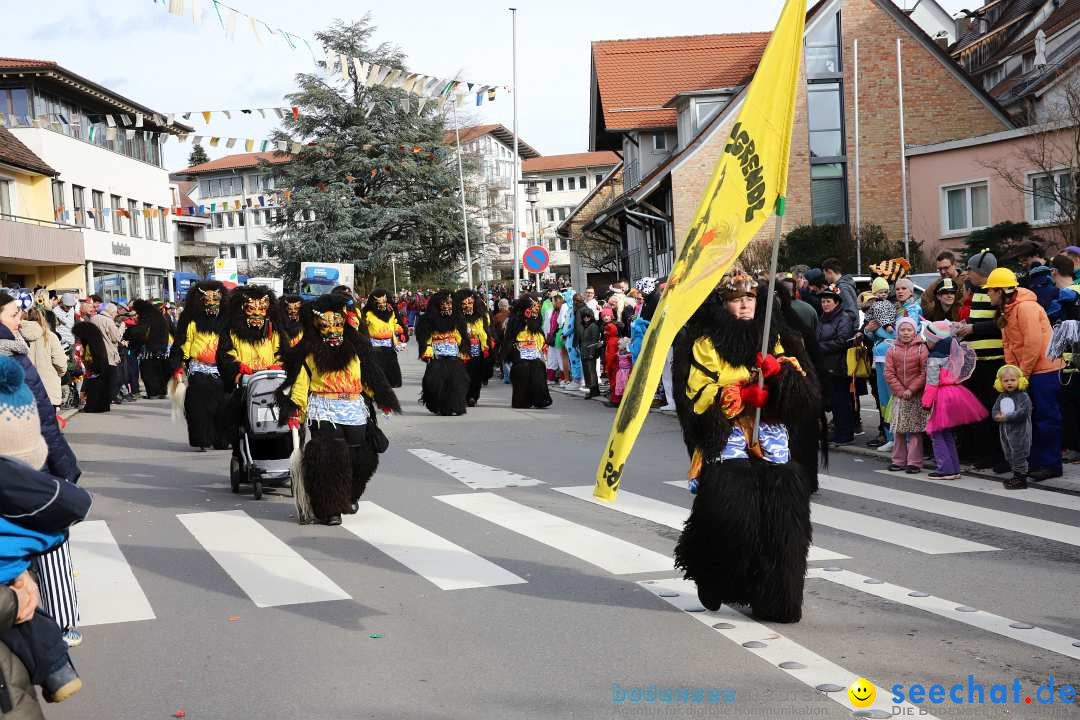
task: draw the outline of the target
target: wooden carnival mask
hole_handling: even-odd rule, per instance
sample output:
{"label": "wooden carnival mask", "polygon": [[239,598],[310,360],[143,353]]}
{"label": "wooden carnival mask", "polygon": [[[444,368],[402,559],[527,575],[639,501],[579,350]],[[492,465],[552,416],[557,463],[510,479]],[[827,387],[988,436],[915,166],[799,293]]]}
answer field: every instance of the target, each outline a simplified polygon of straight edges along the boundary
{"label": "wooden carnival mask", "polygon": [[271,298],[267,295],[259,298],[246,298],[243,307],[247,323],[250,327],[261,328],[265,324]]}
{"label": "wooden carnival mask", "polygon": [[329,345],[333,347],[338,347],[343,343],[343,339],[346,319],[343,314],[333,311],[321,312],[317,311],[313,311],[316,325],[324,341]]}

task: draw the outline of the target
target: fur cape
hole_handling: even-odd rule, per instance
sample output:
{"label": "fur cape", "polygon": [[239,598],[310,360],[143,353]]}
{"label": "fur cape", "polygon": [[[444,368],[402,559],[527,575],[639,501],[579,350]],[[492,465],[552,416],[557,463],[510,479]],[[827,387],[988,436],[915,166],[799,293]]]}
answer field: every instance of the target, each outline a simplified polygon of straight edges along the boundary
{"label": "fur cape", "polygon": [[[228,393],[233,390],[233,380],[238,370],[235,362],[228,353],[234,348],[233,336],[243,341],[254,344],[271,338],[278,332],[279,348],[283,350],[289,347],[288,339],[280,335],[280,323],[278,322],[276,298],[272,290],[259,286],[240,286],[229,293],[224,321],[220,328],[217,352],[217,366]],[[259,299],[264,297],[269,299],[266,320],[261,328],[254,328],[248,325],[244,311],[244,304],[249,299]]]}
{"label": "fur cape", "polygon": [[463,316],[455,309],[450,316],[444,316],[439,312],[439,307],[448,297],[452,299],[451,291],[447,290],[439,290],[429,298],[423,315],[417,320],[415,332],[419,355],[422,360],[424,351],[432,335],[437,332],[444,332],[456,329],[461,336],[462,342],[466,342],[468,335],[468,330]]}
{"label": "fur cape", "polygon": [[329,294],[305,305],[301,313],[304,338],[294,347],[283,352],[287,378],[278,393],[278,400],[286,411],[279,415],[284,422],[298,409],[285,392],[285,388],[291,388],[309,355],[314,356],[316,367],[324,373],[344,369],[354,356],[360,359],[362,382],[372,392],[376,406],[389,408],[397,413],[401,412],[400,404],[381,369],[373,358],[371,342],[363,322],[358,329],[345,321],[343,343],[337,347],[333,347],[324,342],[316,321],[315,312],[336,312],[345,316],[348,310],[345,296]]}
{"label": "fur cape", "polygon": [[80,321],[73,325],[72,332],[77,341],[85,348],[89,349],[90,355],[90,361],[86,362],[84,353],[84,364],[89,372],[100,374],[108,368],[108,357],[104,339],[100,329],[90,321]]}
{"label": "fur cape", "polygon": [[135,327],[137,332],[147,348],[153,351],[165,352],[169,344],[170,324],[163,314],[154,304],[147,300],[140,299],[135,301],[132,306],[138,316],[138,321]]}
{"label": "fur cape", "polygon": [[[516,300],[511,307],[510,314],[507,319],[504,337],[504,362],[511,362],[516,351],[513,346],[518,334],[525,329],[543,334],[543,324],[537,297],[531,294],[524,294]],[[525,318],[525,311],[536,303],[536,313],[532,319]]]}
{"label": "fur cape", "polygon": [[288,312],[288,305],[303,301],[300,295],[293,294],[283,294],[278,301],[278,314],[283,332],[290,340],[294,339],[301,330],[303,321],[301,314],[301,319],[294,322],[289,319]]}
{"label": "fur cape", "polygon": [[[200,332],[208,332],[219,333],[224,321],[224,315],[227,299],[227,291],[223,283],[213,280],[199,282],[188,291],[174,334],[174,341],[169,358],[171,369],[174,371],[183,365],[183,345],[186,340],[188,325],[193,322]],[[218,291],[221,295],[221,303],[218,315],[213,317],[207,315],[205,311],[205,301],[202,291]]]}

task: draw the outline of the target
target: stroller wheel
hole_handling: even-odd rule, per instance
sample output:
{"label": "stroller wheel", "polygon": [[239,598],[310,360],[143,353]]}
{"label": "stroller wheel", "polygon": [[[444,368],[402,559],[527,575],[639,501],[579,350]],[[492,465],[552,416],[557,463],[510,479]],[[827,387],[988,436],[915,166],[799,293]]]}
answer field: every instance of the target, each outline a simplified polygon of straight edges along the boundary
{"label": "stroller wheel", "polygon": [[253,495],[255,500],[260,500],[262,496],[262,484],[260,480],[256,479],[252,481],[253,489]]}
{"label": "stroller wheel", "polygon": [[231,489],[234,494],[239,493],[240,489],[240,470],[239,466],[240,462],[237,457],[233,456],[230,461],[230,479]]}

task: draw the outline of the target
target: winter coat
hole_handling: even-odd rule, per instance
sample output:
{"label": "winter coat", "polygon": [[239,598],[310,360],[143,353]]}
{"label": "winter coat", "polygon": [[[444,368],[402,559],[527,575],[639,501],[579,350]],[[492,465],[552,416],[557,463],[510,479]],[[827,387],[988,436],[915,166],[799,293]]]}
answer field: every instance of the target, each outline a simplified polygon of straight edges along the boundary
{"label": "winter coat", "polygon": [[1063,362],[1060,358],[1051,360],[1046,355],[1052,332],[1046,313],[1039,304],[1034,293],[1024,288],[1018,288],[1012,301],[1007,303],[1004,309],[1005,326],[1002,330],[1002,336],[1006,363],[1018,366],[1026,377],[1039,373],[1057,371],[1063,367]]}
{"label": "winter coat", "polygon": [[915,339],[907,344],[898,340],[888,351],[885,357],[885,378],[893,394],[900,398],[904,398],[907,391],[912,392],[912,399],[917,399],[925,386],[928,351],[922,338],[916,335]]}
{"label": "winter coat", "polygon": [[615,322],[604,323],[602,330],[604,341],[604,369],[608,376],[610,382],[614,383],[614,376],[617,369],[618,347],[618,342],[620,337],[619,328]]}
{"label": "winter coat", "polygon": [[62,342],[69,346],[74,345],[75,341],[72,332],[73,325],[77,320],[77,313],[74,307],[64,310],[62,306],[58,305],[52,310],[57,320],[56,327],[56,331]]}
{"label": "winter coat", "polygon": [[100,330],[104,339],[107,352],[109,365],[116,366],[120,364],[120,358],[118,346],[123,337],[122,333],[114,319],[99,313],[92,317],[90,321]]}
{"label": "winter coat", "polygon": [[641,350],[642,342],[650,324],[650,320],[639,317],[635,318],[631,326],[631,341],[629,345],[629,349],[633,362],[636,363]]}
{"label": "winter coat", "polygon": [[29,358],[36,368],[52,404],[58,407],[62,402],[61,379],[67,369],[67,356],[57,335],[50,331],[45,331],[38,322],[31,321],[22,321],[20,328],[20,333],[29,345]]}
{"label": "winter coat", "polygon": [[954,283],[958,290],[956,299],[947,317],[942,317],[942,312],[936,300],[936,290],[942,281],[940,277],[925,288],[920,300],[923,317],[931,321],[945,320],[956,321],[959,308],[962,304],[966,279],[966,272],[962,272],[954,279]]}
{"label": "winter coat", "polygon": [[845,274],[838,279],[836,284],[840,292],[841,298],[841,310],[851,318],[853,327],[858,327],[859,309],[854,278],[849,274]]}
{"label": "winter coat", "polygon": [[[600,356],[601,338],[601,330],[600,323],[594,320],[581,323],[579,337],[581,355],[583,360],[595,360]],[[591,315],[591,310],[585,308],[586,311]]]}
{"label": "winter coat", "polygon": [[39,375],[27,354],[29,350],[25,342],[21,338],[17,340],[11,331],[5,326],[0,325],[0,355],[10,356],[19,363],[24,373],[24,380],[33,393],[36,401],[42,433],[49,450],[47,462],[48,472],[52,475],[75,483],[82,473],[77,464],[75,455],[60,430],[55,410]]}
{"label": "winter coat", "polygon": [[822,367],[826,374],[838,376],[846,375],[846,351],[851,345],[851,341],[855,334],[855,323],[851,316],[841,308],[836,308],[832,312],[823,314],[818,327],[818,344],[822,357]]}
{"label": "winter coat", "polygon": [[[0,714],[2,720],[46,720],[38,702],[37,694],[24,665],[6,645],[0,643],[0,693],[6,691],[12,707],[10,712]],[[8,587],[0,587],[0,631],[5,631],[15,624],[18,611],[18,602],[15,590]]]}

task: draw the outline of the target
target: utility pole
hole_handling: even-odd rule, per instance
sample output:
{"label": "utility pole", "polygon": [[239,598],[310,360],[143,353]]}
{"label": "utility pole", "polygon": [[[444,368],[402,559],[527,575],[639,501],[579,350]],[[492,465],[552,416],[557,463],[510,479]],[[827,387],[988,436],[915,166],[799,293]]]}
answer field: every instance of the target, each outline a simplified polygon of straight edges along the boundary
{"label": "utility pole", "polygon": [[513,178],[512,182],[513,196],[513,224],[514,282],[515,298],[520,297],[522,275],[519,229],[518,196],[519,164],[518,115],[518,97],[519,89],[517,83],[517,33],[516,8],[511,7],[513,32],[512,37],[512,82],[513,104],[513,134],[514,138],[513,157]]}

